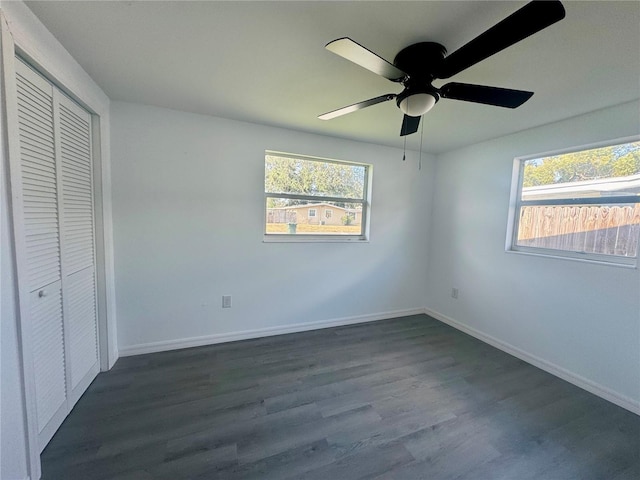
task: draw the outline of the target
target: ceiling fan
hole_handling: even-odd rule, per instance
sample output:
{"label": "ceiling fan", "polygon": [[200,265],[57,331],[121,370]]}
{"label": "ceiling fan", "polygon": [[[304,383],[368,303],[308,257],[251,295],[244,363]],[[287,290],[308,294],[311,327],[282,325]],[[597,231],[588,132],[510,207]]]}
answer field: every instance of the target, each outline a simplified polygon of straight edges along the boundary
{"label": "ceiling fan", "polygon": [[400,136],[416,133],[422,115],[429,111],[440,98],[459,100],[509,108],[516,108],[528,100],[534,92],[488,86],[451,82],[439,88],[433,87],[432,82],[438,79],[447,79],[564,18],[566,11],[559,0],[539,1],[534,0],[466,44],[447,57],[444,45],[432,42],[423,42],[410,45],[399,52],[391,63],[347,37],[334,40],[326,45],[326,49],[360,66],[394,82],[402,84],[405,88],[398,94],[390,93],[322,114],[318,118],[324,120],[335,118],[364,108],[395,99],[404,116]]}

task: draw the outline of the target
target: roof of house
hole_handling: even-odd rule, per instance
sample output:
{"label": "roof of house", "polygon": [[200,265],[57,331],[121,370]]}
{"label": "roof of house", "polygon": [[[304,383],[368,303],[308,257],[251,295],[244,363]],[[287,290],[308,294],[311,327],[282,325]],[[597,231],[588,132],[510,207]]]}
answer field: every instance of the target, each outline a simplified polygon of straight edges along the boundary
{"label": "roof of house", "polygon": [[522,189],[522,200],[534,200],[567,198],[581,198],[607,196],[619,196],[623,195],[636,196],[640,196],[640,174],[635,175],[593,180],[582,181],[530,187],[526,187]]}
{"label": "roof of house", "polygon": [[342,207],[324,202],[320,202],[318,203],[299,205],[294,205],[282,207],[272,207],[267,210],[288,210],[302,208],[313,208],[321,206],[325,206],[343,210],[347,212],[358,212],[362,209],[351,209]]}

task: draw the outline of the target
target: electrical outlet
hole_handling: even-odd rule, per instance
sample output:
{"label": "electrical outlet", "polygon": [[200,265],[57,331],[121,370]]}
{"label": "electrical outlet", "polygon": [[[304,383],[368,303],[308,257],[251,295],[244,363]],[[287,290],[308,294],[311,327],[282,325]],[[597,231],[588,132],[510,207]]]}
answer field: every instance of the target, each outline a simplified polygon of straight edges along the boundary
{"label": "electrical outlet", "polygon": [[223,295],[222,298],[222,308],[231,308],[232,304],[232,296],[230,295]]}
{"label": "electrical outlet", "polygon": [[455,299],[459,299],[458,298],[459,291],[458,288],[453,287],[451,291],[451,297]]}

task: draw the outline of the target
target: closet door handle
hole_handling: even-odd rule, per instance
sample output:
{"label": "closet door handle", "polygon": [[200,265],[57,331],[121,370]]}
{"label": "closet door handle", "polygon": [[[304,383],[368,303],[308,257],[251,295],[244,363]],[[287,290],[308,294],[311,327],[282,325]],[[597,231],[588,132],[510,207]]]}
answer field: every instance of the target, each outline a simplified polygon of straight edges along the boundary
{"label": "closet door handle", "polygon": [[38,297],[41,298],[46,296],[47,294],[47,292],[43,289],[38,292]]}

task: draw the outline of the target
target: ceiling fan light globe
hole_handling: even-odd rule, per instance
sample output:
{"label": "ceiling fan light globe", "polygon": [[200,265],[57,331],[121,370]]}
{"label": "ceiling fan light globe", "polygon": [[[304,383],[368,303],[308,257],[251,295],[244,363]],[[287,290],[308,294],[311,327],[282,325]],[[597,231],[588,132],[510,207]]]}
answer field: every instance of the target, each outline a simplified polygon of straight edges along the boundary
{"label": "ceiling fan light globe", "polygon": [[435,104],[437,100],[435,96],[429,93],[415,93],[417,94],[410,95],[400,101],[399,106],[400,110],[405,114],[411,117],[420,117],[429,111]]}

